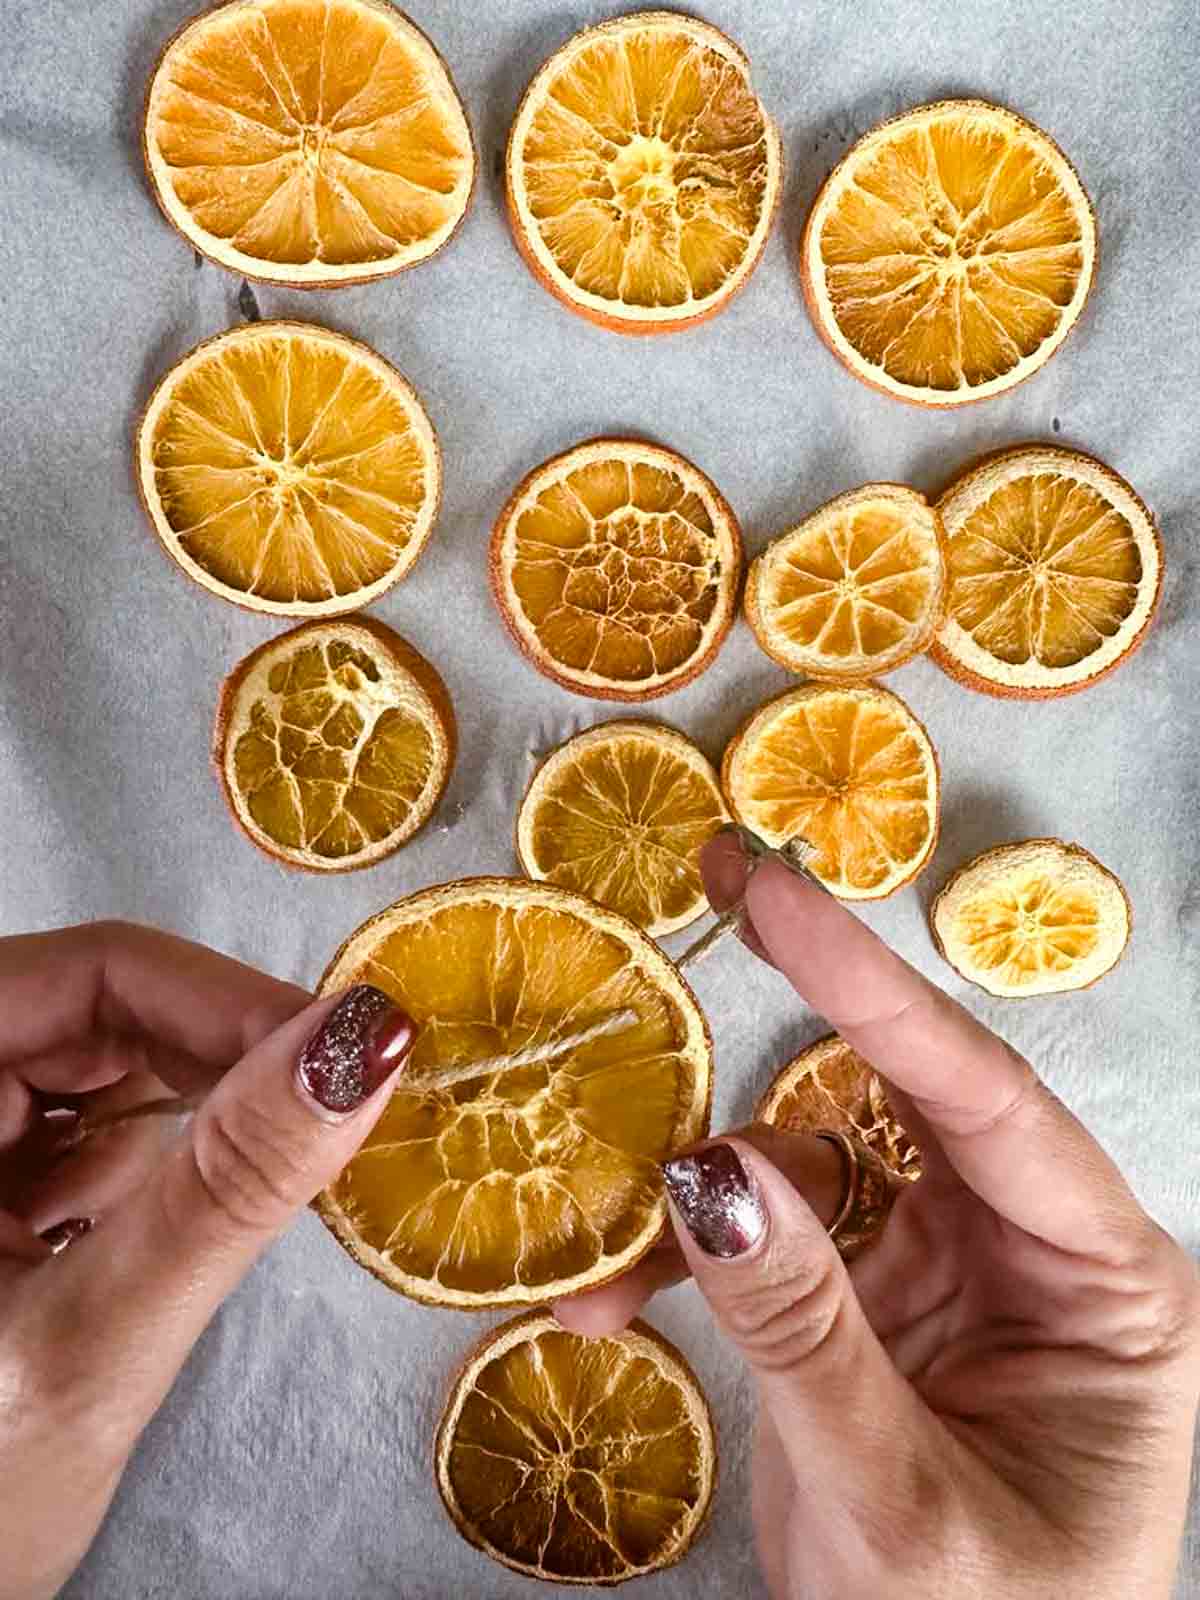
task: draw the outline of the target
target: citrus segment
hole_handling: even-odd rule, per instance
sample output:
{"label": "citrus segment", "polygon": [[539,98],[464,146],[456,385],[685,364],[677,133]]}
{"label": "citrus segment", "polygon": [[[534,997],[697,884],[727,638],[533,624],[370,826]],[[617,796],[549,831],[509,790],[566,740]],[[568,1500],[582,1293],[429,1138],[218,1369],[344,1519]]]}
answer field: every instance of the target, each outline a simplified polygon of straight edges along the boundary
{"label": "citrus segment", "polygon": [[262,322],[234,329],[199,346],[160,381],[138,429],[137,466],[142,497],[158,536],[175,561],[210,592],[262,612],[284,615],[333,615],[369,603],[408,572],[431,533],[440,500],[441,462],[433,427],[419,399],[402,375],[366,346],[310,323]]}
{"label": "citrus segment", "polygon": [[[711,1058],[707,1028],[690,990],[657,948],[627,920],[561,888],[514,879],[476,879],[440,886],[402,900],[362,926],[345,944],[322,980],[322,994],[367,981],[386,991],[417,1021],[420,1033],[403,1082],[359,1153],[320,1200],[321,1213],[350,1253],[393,1287],[427,1302],[460,1307],[537,1303],[599,1283],[630,1266],[657,1238],[666,1214],[658,1160],[704,1131],[709,1105]],[[468,1081],[448,1090],[421,1092],[420,1075],[552,1041],[629,1007],[637,1023],[540,1064]]]}
{"label": "citrus segment", "polygon": [[385,0],[231,0],[193,19],[168,44],[149,86],[143,146],[152,189],[167,217],[201,253],[250,277],[303,286],[328,286],[390,274],[427,258],[445,242],[465,213],[474,180],[474,150],[465,114],[445,65],[421,31]]}
{"label": "citrus segment", "polygon": [[605,22],[578,35],[546,62],[528,87],[510,133],[506,166],[510,221],[520,249],[539,279],[573,310],[622,332],[647,333],[693,324],[717,312],[749,277],[764,247],[780,192],[782,160],[778,133],[752,89],[748,62],[737,46],[709,24],[675,13],[647,12]]}
{"label": "citrus segment", "polygon": [[808,219],[801,251],[804,290],[819,333],[856,376],[899,397],[935,406],[957,405],[1009,389],[1041,367],[1061,344],[1082,311],[1095,272],[1096,224],[1088,197],[1067,158],[1046,134],[1010,111],[981,101],[961,100],[922,106],[878,127],[858,142],[826,181]]}
{"label": "citrus segment", "polygon": [[945,585],[942,529],[939,515],[916,491],[894,484],[871,484],[838,497],[774,542],[751,564],[745,596],[746,615],[763,650],[782,666],[807,676],[851,681],[894,669],[928,646],[942,618]]}
{"label": "citrus segment", "polygon": [[960,477],[939,502],[946,529],[950,585],[948,615],[930,653],[940,666],[975,689],[1003,696],[1046,697],[1083,689],[1122,663],[1142,641],[1156,607],[1162,579],[1162,550],[1150,513],[1124,479],[1090,456],[1053,447],[1019,447],[990,457]]}
{"label": "citrus segment", "polygon": [[881,898],[911,880],[928,862],[938,833],[940,788],[936,755],[924,729],[898,696],[875,686],[813,686],[798,688],[770,701],[754,713],[727,748],[721,772],[733,815],[775,847],[799,836],[815,848],[807,868],[838,896],[850,899]]}
{"label": "citrus segment", "polygon": [[534,1577],[569,1583],[611,1585],[670,1565],[684,1555],[707,1516],[717,1471],[712,1416],[695,1377],[679,1350],[640,1320],[618,1335],[587,1339],[566,1331],[546,1312],[533,1312],[509,1322],[487,1336],[468,1359],[446,1404],[436,1443],[437,1483],[448,1512],[461,1534],[495,1560]]}
{"label": "citrus segment", "polygon": [[257,649],[233,671],[221,692],[213,755],[232,815],[257,845],[290,864],[322,871],[340,871],[371,865],[406,842],[432,814],[448,783],[456,748],[455,718],[445,686],[433,667],[395,632],[372,620],[309,622]]}
{"label": "citrus segment", "polygon": [[914,1181],[921,1173],[921,1154],[895,1116],[882,1081],[872,1067],[838,1034],[829,1034],[804,1049],[780,1070],[755,1110],[755,1120],[791,1132],[840,1131],[862,1140],[898,1175]]}
{"label": "citrus segment", "polygon": [[991,849],[959,868],[936,897],[930,912],[931,931],[941,953],[963,976],[995,996],[1014,997],[1054,993],[1086,987],[1112,969],[1123,953],[1131,932],[1131,910],[1120,881],[1084,848],[1055,839],[1033,839]]}
{"label": "citrus segment", "polygon": [[676,452],[635,440],[597,438],[543,463],[521,482],[496,521],[491,548],[492,588],[502,616],[517,644],[539,670],[570,690],[594,697],[640,702],[668,692],[691,680],[712,661],[732,623],[742,564],[741,532],[729,506],[705,474]]}
{"label": "citrus segment", "polygon": [[683,735],[655,724],[619,721],[598,726],[569,740],[547,758],[533,778],[522,803],[517,822],[517,846],[522,865],[532,877],[574,889],[629,918],[656,938],[685,926],[708,909],[698,861],[702,847],[729,818],[715,772],[703,754]]}

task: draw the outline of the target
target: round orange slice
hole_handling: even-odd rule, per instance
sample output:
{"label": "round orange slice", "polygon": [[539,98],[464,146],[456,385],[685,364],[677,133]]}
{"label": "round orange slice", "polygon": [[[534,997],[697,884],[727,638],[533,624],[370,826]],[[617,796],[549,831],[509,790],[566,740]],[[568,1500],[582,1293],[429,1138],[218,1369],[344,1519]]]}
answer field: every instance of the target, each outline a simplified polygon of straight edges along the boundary
{"label": "round orange slice", "polygon": [[750,717],[725,750],[721,779],[734,816],[775,847],[799,837],[815,848],[807,868],[835,894],[844,899],[881,899],[912,880],[928,862],[937,840],[940,811],[940,783],[936,753],[922,725],[898,696],[874,685],[815,685],[796,688],[766,703]]}
{"label": "round orange slice", "polygon": [[390,628],[368,618],[308,622],[256,649],[233,670],[221,691],[214,738],[214,761],[232,815],[256,845],[291,865],[329,873],[370,866],[408,841],[430,817],[446,789],[456,753],[456,722],[446,687],[432,665]]}
{"label": "round orange slice", "polygon": [[898,1175],[914,1181],[922,1174],[920,1153],[897,1119],[878,1073],[843,1039],[834,1032],[810,1044],[781,1069],[756,1108],[755,1120],[789,1132],[839,1131],[854,1136],[868,1145]]}
{"label": "round orange slice", "polygon": [[[359,1153],[316,1204],[329,1226],[354,1257],[392,1287],[427,1303],[464,1308],[541,1303],[600,1283],[630,1267],[658,1238],[667,1216],[659,1160],[705,1132],[710,1098],[712,1041],[691,990],[655,944],[625,919],[568,890],[520,879],[484,878],[440,885],[397,902],[352,933],[321,980],[322,994],[366,981],[386,991],[416,1020],[420,1031],[405,1078]],[[450,1089],[421,1091],[420,1077],[574,1035],[627,1008],[637,1021],[539,1064],[469,1080]]]}
{"label": "round orange slice", "polygon": [[1121,958],[1131,934],[1132,912],[1121,881],[1084,848],[1052,838],[1038,838],[1001,846],[982,853],[959,869],[940,891],[930,910],[930,927],[939,952],[963,976],[996,997],[1017,997],[1048,994],[1088,987],[1109,972]]}
{"label": "round orange slice", "polygon": [[716,773],[702,752],[681,733],[649,722],[613,721],[574,736],[547,757],[533,777],[518,813],[516,836],[518,857],[529,876],[576,890],[626,916],[656,938],[686,926],[709,909],[698,862],[702,847],[729,818]]}
{"label": "round orange slice", "polygon": [[820,336],[854,375],[896,397],[936,407],[956,406],[1008,390],[1043,367],[1081,315],[1095,272],[1097,249],[1095,214],[1074,168],[1049,136],[1013,112],[979,100],[950,100],[920,107],[881,125],[856,143],[821,188],[807,222],[800,256],[805,296]]}
{"label": "round orange slice", "polygon": [[195,17],[167,44],[148,88],[142,144],[151,187],[163,212],[196,250],[246,277],[300,287],[328,287],[390,275],[426,259],[446,242],[466,212],[474,181],[476,159],[465,113],[446,66],[425,35],[387,0],[230,0]]}
{"label": "round orange slice", "polygon": [[510,134],[505,165],[509,216],[517,246],[538,279],[563,303],[593,321],[625,333],[653,333],[691,326],[719,312],[745,283],[762,255],[781,190],[782,158],[779,134],[752,88],[749,62],[738,46],[709,24],[682,14],[653,10],[607,21],[576,35],[541,67],[525,93]]}
{"label": "round orange slice", "polygon": [[716,1476],[717,1456],[711,1413],[696,1378],[678,1349],[645,1323],[637,1320],[622,1335],[587,1338],[566,1331],[545,1311],[517,1317],[486,1336],[468,1357],[444,1408],[435,1451],[437,1482],[445,1507],[461,1535],[496,1561],[530,1576],[562,1583],[610,1586],[673,1565],[689,1550],[708,1514]]}
{"label": "round orange slice", "polygon": [[957,479],[938,504],[946,526],[949,587],[948,615],[929,653],[946,672],[972,688],[1002,697],[1047,698],[1084,689],[1122,664],[1143,641],[1157,605],[1164,570],[1161,546],[1151,514],[1127,482],[1088,455],[1051,446],[1016,447],[989,457]]}
{"label": "round orange slice", "polygon": [[635,703],[668,693],[691,681],[712,662],[734,619],[743,559],[741,534],[735,515],[709,478],[678,453],[637,439],[601,438],[588,441],[542,464],[521,481],[495,523],[490,558],[492,588],[503,620],[520,649],[540,671],[570,691],[594,697]]}
{"label": "round orange slice", "polygon": [[210,592],[265,614],[330,617],[368,604],[407,574],[430,536],[441,499],[441,459],[433,426],[418,397],[403,376],[367,346],[313,324],[271,321],[245,325],[203,343],[167,373],[153,394],[139,428],[136,449],[138,481],[145,508],[166,551],[185,572]]}
{"label": "round orange slice", "polygon": [[897,484],[870,484],[835,498],[789,532],[774,540],[750,566],[745,595],[745,612],[761,648],[781,666],[810,677],[854,681],[892,670],[927,648],[943,618],[945,582],[944,539],[940,516],[917,491]]}

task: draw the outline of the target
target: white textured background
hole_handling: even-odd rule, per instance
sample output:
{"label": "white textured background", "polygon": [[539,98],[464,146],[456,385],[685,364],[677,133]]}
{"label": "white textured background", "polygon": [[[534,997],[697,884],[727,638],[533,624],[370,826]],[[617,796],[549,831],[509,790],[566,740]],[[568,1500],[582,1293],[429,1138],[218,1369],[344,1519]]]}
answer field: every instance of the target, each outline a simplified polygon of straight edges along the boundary
{"label": "white textured background", "polygon": [[[742,518],[751,551],[834,493],[875,477],[933,489],[982,448],[1046,438],[1094,450],[1128,477],[1159,514],[1169,566],[1162,616],[1142,654],[1099,688],[1055,705],[1006,704],[964,692],[921,661],[889,680],[926,722],[944,758],[945,824],[937,859],[919,884],[868,915],[912,960],[962,994],[929,945],[923,908],[950,869],[986,844],[1040,832],[1080,840],[1123,876],[1136,910],[1136,936],[1125,963],[1092,993],[1007,1005],[965,997],[1025,1051],[1119,1157],[1151,1211],[1195,1248],[1200,1242],[1200,1032],[1196,559],[1200,244],[1196,215],[1200,17],[1194,0],[936,0],[706,1],[702,10],[748,49],[764,101],[783,127],[789,174],[781,216],[759,272],[732,308],[701,330],[649,342],[626,340],[576,320],[537,287],[508,242],[496,173],[509,120],[528,76],[569,33],[621,7],[545,0],[412,0],[455,75],[480,144],[481,180],[467,224],[442,256],[398,280],[332,293],[257,292],[265,313],[314,317],[369,341],[406,371],[428,404],[445,446],[445,510],[415,576],[376,608],[441,667],[460,713],[463,754],[436,827],[375,871],[322,881],[280,869],[233,831],[206,763],[219,678],[275,628],[193,588],[157,550],[135,499],[129,460],[133,422],[155,379],[195,342],[234,323],[239,280],[195,259],[148,198],[138,147],[139,104],[151,62],[194,0],[5,0],[0,12],[0,930],[8,932],[115,914],[161,924],[307,984],[356,922],[405,891],[466,872],[511,871],[510,821],[535,753],[616,709],[566,696],[515,658],[488,600],[483,557],[491,519],[518,477],[547,455],[597,431],[644,432],[682,450],[711,474]],[[69,1592],[77,1600],[191,1596],[238,1600],[422,1600],[551,1592],[494,1566],[460,1542],[441,1512],[430,1473],[430,1438],[449,1374],[482,1320],[408,1305],[356,1269],[313,1218],[305,1218],[235,1296],[207,1333],[142,1445],[98,1543]],[[802,219],[822,177],[851,141],[883,116],[950,93],[1006,102],[1054,133],[1077,165],[1099,211],[1102,268],[1085,320],[1047,370],[1013,394],[952,415],[923,414],[864,389],[835,364],[809,326],[793,265]],[[663,1298],[652,1315],[693,1360],[716,1405],[725,1471],[708,1536],[683,1567],[644,1583],[645,1595],[759,1597],[747,1512],[748,1392],[689,1288]],[[718,1042],[717,1124],[744,1117],[777,1064],[822,1028],[786,988],[740,950],[727,947],[697,978]],[[741,625],[707,676],[654,708],[717,756],[744,713],[785,683]],[[1193,1530],[1180,1594],[1200,1596],[1200,1540]]]}

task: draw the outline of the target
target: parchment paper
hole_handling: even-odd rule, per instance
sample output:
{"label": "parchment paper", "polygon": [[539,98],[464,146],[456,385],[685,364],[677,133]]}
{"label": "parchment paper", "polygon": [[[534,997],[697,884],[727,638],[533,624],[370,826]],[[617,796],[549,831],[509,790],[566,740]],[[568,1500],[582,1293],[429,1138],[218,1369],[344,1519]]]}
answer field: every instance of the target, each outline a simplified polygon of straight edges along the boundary
{"label": "parchment paper", "polygon": [[[157,376],[196,342],[236,322],[239,279],[196,260],[148,197],[137,143],[141,96],[154,56],[195,0],[5,0],[0,21],[0,348],[0,782],[0,926],[5,933],[113,914],[161,924],[307,984],[358,921],[408,890],[464,873],[514,871],[510,821],[536,754],[617,709],[566,695],[515,657],[486,594],[484,551],[491,520],[519,475],[551,453],[599,430],[647,433],[683,451],[710,473],[742,518],[751,551],[839,490],[889,477],[932,490],[981,449],[1035,438],[1080,445],[1113,463],[1158,511],[1169,563],[1162,617],[1140,656],[1096,689],[1054,705],[1009,705],[961,690],[923,660],[889,680],[925,721],[944,759],[945,821],[937,859],[918,885],[865,915],[871,923],[1020,1047],[1117,1155],[1151,1211],[1195,1248],[1200,1241],[1197,722],[1195,509],[1200,477],[1195,401],[1200,253],[1195,208],[1200,16],[1194,1],[860,0],[854,5],[708,0],[701,9],[749,50],[762,96],[784,129],[789,175],[783,209],[759,273],[727,312],[700,330],[653,341],[626,340],[573,318],[538,287],[508,241],[496,171],[520,90],[545,56],[576,29],[622,8],[551,0],[413,0],[414,13],[449,60],[480,143],[481,183],[466,226],[439,258],[396,280],[326,294],[257,290],[264,313],[316,318],[367,340],[404,369],[427,402],[445,448],[445,509],[414,576],[376,607],[443,670],[461,717],[462,756],[436,826],[378,869],[323,881],[280,869],[233,830],[206,762],[218,680],[277,627],[190,586],[157,549],[134,497],[129,450],[135,418]],[[142,1443],[93,1552],[67,1592],[78,1600],[192,1595],[219,1600],[418,1600],[553,1592],[500,1569],[462,1543],[440,1510],[430,1470],[431,1435],[451,1370],[485,1319],[419,1308],[373,1282],[306,1216],[215,1319]],[[952,93],[1008,102],[1053,133],[1076,163],[1099,210],[1100,278],[1082,325],[1044,372],[1011,395],[946,416],[917,411],[865,389],[835,364],[810,327],[793,269],[798,235],[818,182],[850,142],[883,116]],[[927,899],[954,866],[990,843],[1045,832],[1083,842],[1122,875],[1136,908],[1136,937],[1123,965],[1091,993],[1024,1003],[992,1003],[938,962],[923,924]],[[645,1596],[760,1596],[747,1509],[750,1406],[745,1382],[689,1287],[661,1298],[651,1315],[692,1359],[715,1404],[724,1467],[711,1529],[684,1566],[643,1583]],[[745,1117],[777,1064],[824,1028],[775,977],[729,945],[695,979],[718,1041],[716,1126]],[[742,625],[701,680],[653,708],[717,756],[743,715],[785,683]],[[1180,1593],[1200,1596],[1200,1542],[1193,1526]]]}

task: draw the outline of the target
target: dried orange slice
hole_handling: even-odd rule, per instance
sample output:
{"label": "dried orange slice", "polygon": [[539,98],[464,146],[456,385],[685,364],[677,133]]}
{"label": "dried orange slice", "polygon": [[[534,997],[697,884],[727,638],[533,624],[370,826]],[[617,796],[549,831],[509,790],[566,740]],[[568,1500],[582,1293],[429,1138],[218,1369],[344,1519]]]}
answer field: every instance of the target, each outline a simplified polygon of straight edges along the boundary
{"label": "dried orange slice", "polygon": [[291,865],[328,872],[369,866],[402,846],[428,820],[446,790],[456,751],[456,724],[447,689],[432,665],[390,628],[367,618],[309,622],[256,649],[235,668],[222,688],[216,722],[214,760],[232,815],[256,845]]}
{"label": "dried orange slice", "polygon": [[982,853],[958,870],[938,894],[930,910],[930,925],[938,950],[959,973],[994,996],[1017,997],[1055,993],[1089,986],[1110,971],[1123,954],[1131,933],[1132,912],[1121,881],[1084,848],[1052,838],[1039,838],[1001,846]]}
{"label": "dried orange slice", "polygon": [[366,346],[313,324],[275,321],[248,324],[203,343],[168,373],[153,394],[137,434],[137,472],[143,502],[168,555],[208,591],[260,612],[292,616],[335,615],[370,603],[409,571],[432,531],[440,500],[442,463],[433,427],[417,395],[401,374]]}
{"label": "dried orange slice", "polygon": [[825,182],[810,213],[802,243],[801,268],[806,299],[821,337],[855,376],[897,397],[932,406],[955,406],[1008,390],[1044,366],[1079,319],[1094,276],[1097,249],[1095,215],[1074,168],[1049,136],[1011,111],[978,100],[950,100],[922,106],[880,126],[858,141]]}
{"label": "dried orange slice", "polygon": [[716,1478],[716,1445],[710,1411],[699,1384],[680,1351],[648,1325],[637,1320],[622,1335],[587,1338],[566,1331],[546,1312],[533,1312],[513,1319],[485,1337],[468,1358],[444,1409],[435,1451],[438,1488],[458,1532],[488,1556],[520,1572],[561,1583],[613,1585],[673,1564],[686,1553],[706,1519]]}
{"label": "dried orange slice", "polygon": [[[391,994],[421,1026],[404,1088],[397,1090],[367,1142],[317,1204],[327,1224],[356,1259],[393,1287],[426,1303],[465,1308],[539,1303],[598,1284],[630,1267],[659,1236],[667,1213],[658,1161],[705,1130],[710,1099],[712,1042],[692,992],[655,944],[625,919],[570,891],[520,879],[482,878],[433,887],[396,903],[351,934],[321,981],[322,994],[367,981]],[[636,1012],[637,1022],[539,1065],[471,1080],[448,1090],[421,1092],[421,1073],[470,1063],[574,1034],[626,1007]]]}
{"label": "dried orange slice", "polygon": [[872,1067],[835,1032],[813,1042],[782,1068],[756,1107],[755,1120],[789,1132],[840,1131],[861,1139],[898,1175],[914,1181],[921,1175],[921,1154],[895,1116],[882,1081]]}
{"label": "dried orange slice", "polygon": [[735,817],[776,847],[797,836],[816,848],[808,867],[835,895],[848,899],[882,898],[912,880],[927,864],[937,840],[940,810],[940,784],[936,753],[922,725],[898,696],[874,685],[814,685],[794,689],[768,702],[752,715],[725,750],[721,779]]}
{"label": "dried orange slice", "polygon": [[537,467],[519,484],[495,523],[490,562],[493,593],[510,634],[537,669],[566,688],[587,696],[633,702],[664,695],[692,680],[712,662],[732,623],[743,560],[740,529],[732,511],[709,478],[678,453],[640,440],[603,438],[587,441]]}
{"label": "dried orange slice", "polygon": [[147,91],[143,146],[151,187],[164,213],[196,250],[251,278],[304,287],[328,287],[392,274],[426,259],[445,243],[465,214],[474,182],[475,161],[470,129],[449,72],[432,44],[410,20],[385,0],[231,0],[195,17],[167,44]]}
{"label": "dried orange slice", "polygon": [[789,532],[774,540],[750,566],[745,599],[746,615],[763,650],[784,668],[812,677],[854,681],[894,669],[928,647],[943,617],[945,581],[944,538],[939,515],[918,492],[898,484],[869,484],[834,499]]}
{"label": "dried orange slice", "polygon": [[700,750],[677,731],[648,722],[616,721],[597,726],[566,741],[543,762],[531,781],[517,817],[516,842],[521,864],[531,877],[574,889],[626,916],[657,938],[686,926],[709,908],[698,863],[702,847],[729,818],[716,773]]}
{"label": "dried orange slice", "polygon": [[938,504],[946,526],[949,588],[948,616],[929,653],[945,671],[974,689],[1001,696],[1043,699],[1084,689],[1126,661],[1143,640],[1156,608],[1162,581],[1163,551],[1150,513],[1128,483],[1091,456],[1050,446],[1018,447],[990,457],[958,478]]}
{"label": "dried orange slice", "polygon": [[509,217],[518,247],[539,281],[570,308],[607,327],[630,333],[651,333],[691,326],[719,312],[748,279],[763,251],[781,190],[782,158],[779,134],[752,88],[749,62],[740,48],[717,29],[690,16],[653,10],[607,21],[576,35],[541,67],[525,93],[510,134],[506,162]]}

